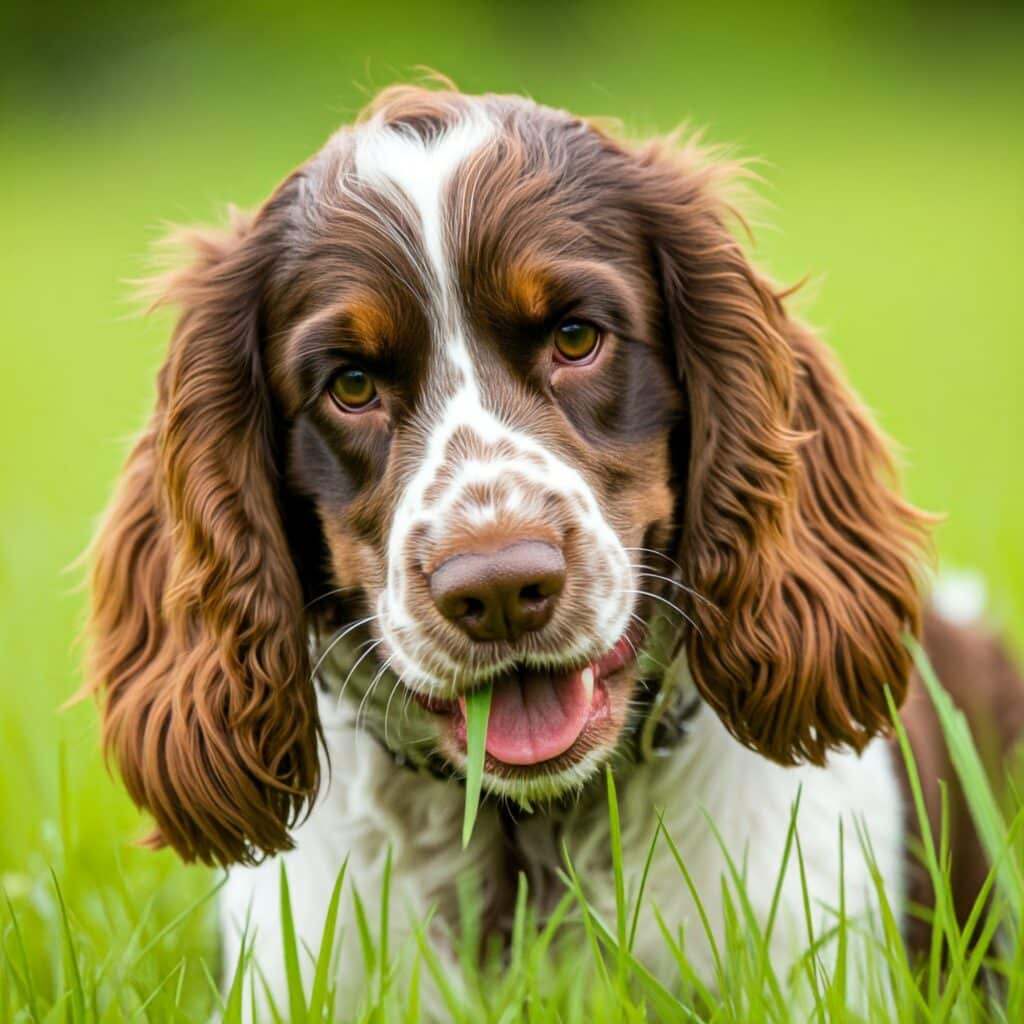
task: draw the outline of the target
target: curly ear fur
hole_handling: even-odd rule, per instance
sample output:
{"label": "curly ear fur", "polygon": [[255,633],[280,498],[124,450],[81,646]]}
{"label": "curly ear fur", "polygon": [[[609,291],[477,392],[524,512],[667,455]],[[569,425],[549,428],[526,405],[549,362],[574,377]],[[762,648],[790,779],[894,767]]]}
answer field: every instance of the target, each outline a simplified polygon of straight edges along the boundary
{"label": "curly ear fur", "polygon": [[197,253],[194,263],[168,278],[163,299],[182,308],[160,376],[155,416],[131,454],[95,546],[88,669],[89,686],[103,693],[104,746],[117,763],[131,797],[157,819],[153,844],[170,843],[185,860],[212,863],[250,862],[290,846],[289,829],[318,787],[318,727],[308,661],[301,590],[279,515],[271,410],[261,360],[259,329],[261,293],[275,247],[272,206],[250,221],[238,220],[226,234],[193,232],[185,238]]}
{"label": "curly ear fur", "polygon": [[778,762],[824,762],[828,749],[846,744],[858,749],[890,724],[885,688],[901,703],[912,667],[902,634],[919,631],[921,611],[919,568],[927,538],[928,518],[900,499],[886,442],[842,377],[828,350],[810,331],[788,318],[782,296],[756,273],[725,226],[727,208],[717,197],[717,185],[728,168],[704,161],[693,147],[677,156],[656,145],[640,152],[644,212],[659,267],[664,304],[689,415],[689,435],[677,467],[683,489],[678,560],[686,583],[707,600],[693,600],[687,611],[696,626],[687,639],[690,668],[699,690],[739,740]]}

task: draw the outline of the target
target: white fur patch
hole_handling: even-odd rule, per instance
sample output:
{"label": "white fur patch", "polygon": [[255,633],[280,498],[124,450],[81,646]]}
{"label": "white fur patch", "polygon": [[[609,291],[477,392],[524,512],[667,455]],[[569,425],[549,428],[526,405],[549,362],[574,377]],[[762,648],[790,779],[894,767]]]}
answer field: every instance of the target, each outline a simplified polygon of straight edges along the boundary
{"label": "white fur patch", "polygon": [[984,579],[979,573],[967,571],[944,569],[938,577],[931,595],[932,604],[936,612],[953,625],[967,625],[980,621],[984,614],[987,603],[987,591]]}
{"label": "white fur patch", "polygon": [[[375,119],[357,133],[354,159],[358,178],[412,208],[420,225],[427,264],[434,280],[432,314],[449,359],[469,379],[473,375],[450,268],[444,214],[445,191],[456,169],[494,137],[497,128],[478,106],[469,106],[465,116],[435,137],[424,138],[408,128],[387,126]],[[413,252],[414,263],[421,263]]]}

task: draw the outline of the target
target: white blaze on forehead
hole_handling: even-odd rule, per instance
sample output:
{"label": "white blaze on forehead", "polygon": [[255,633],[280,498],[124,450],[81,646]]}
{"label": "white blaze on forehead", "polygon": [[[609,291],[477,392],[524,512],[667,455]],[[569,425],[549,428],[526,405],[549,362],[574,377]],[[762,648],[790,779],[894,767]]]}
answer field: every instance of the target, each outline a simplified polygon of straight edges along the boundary
{"label": "white blaze on forehead", "polygon": [[[435,135],[424,137],[408,126],[389,126],[375,119],[358,132],[354,157],[357,178],[383,192],[392,194],[404,205],[411,205],[420,223],[424,253],[434,286],[432,295],[434,307],[428,311],[436,325],[439,343],[465,385],[474,386],[472,362],[467,345],[452,272],[444,212],[446,188],[456,170],[496,135],[497,126],[481,107],[467,106],[458,119]],[[412,254],[414,263],[422,266],[422,261]]]}

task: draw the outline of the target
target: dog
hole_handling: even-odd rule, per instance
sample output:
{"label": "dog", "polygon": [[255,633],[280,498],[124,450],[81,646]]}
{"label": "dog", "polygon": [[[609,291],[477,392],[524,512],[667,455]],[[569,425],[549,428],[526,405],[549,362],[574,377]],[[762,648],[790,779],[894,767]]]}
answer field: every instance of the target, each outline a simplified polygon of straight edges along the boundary
{"label": "dog", "polygon": [[[342,865],[365,903],[374,900],[390,863],[398,938],[433,911],[430,934],[442,949],[456,927],[459,878],[477,879],[489,929],[508,929],[520,874],[541,917],[563,894],[563,843],[597,907],[615,914],[605,771],[617,780],[626,867],[637,872],[660,821],[687,864],[713,935],[722,935],[726,851],[743,863],[753,913],[767,920],[797,797],[805,882],[791,864],[781,884],[770,950],[774,963],[790,963],[805,922],[804,885],[813,907],[838,905],[841,879],[848,917],[878,913],[875,869],[909,937],[916,926],[907,909],[929,895],[907,849],[917,821],[891,734],[890,699],[899,705],[922,767],[928,811],[938,820],[940,777],[956,786],[934,714],[915,676],[906,636],[920,636],[946,685],[1006,751],[1022,725],[1021,679],[997,640],[928,604],[929,519],[901,497],[888,445],[820,339],[787,310],[788,294],[759,273],[734,236],[731,187],[743,170],[692,140],[626,144],[590,122],[521,98],[394,86],[281,183],[253,216],[236,214],[227,230],[185,232],[190,259],[162,279],[156,301],[180,307],[150,422],[132,450],[95,546],[88,679],[101,698],[104,744],[133,800],[156,819],[151,843],[171,845],[184,860],[230,867],[221,905],[228,968],[248,935],[270,990],[284,1006],[278,885],[285,864],[299,941],[317,949],[330,892]],[[665,842],[654,845],[634,954],[668,984],[676,975],[652,908],[685,936],[693,970],[714,986],[714,952]],[[486,683],[493,687],[480,815],[470,844],[462,849],[467,692]],[[981,848],[954,790],[953,885],[965,911],[985,876]],[[337,984],[357,996],[363,966],[343,955]],[[354,928],[349,902],[342,901],[342,929]]]}

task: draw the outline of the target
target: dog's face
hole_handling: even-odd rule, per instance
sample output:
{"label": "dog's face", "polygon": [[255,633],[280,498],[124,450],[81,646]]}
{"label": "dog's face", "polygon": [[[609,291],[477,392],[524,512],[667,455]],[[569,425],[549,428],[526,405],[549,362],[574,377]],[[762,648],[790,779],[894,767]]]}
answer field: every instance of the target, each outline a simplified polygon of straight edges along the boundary
{"label": "dog's face", "polygon": [[[283,183],[258,214],[226,236],[197,235],[198,259],[167,286],[184,309],[161,380],[156,419],[134,453],[100,542],[94,583],[93,680],[107,689],[106,731],[132,795],[156,814],[164,836],[188,858],[245,860],[288,844],[287,827],[318,783],[312,675],[342,651],[352,698],[397,711],[396,742],[425,745],[459,769],[465,757],[464,694],[493,683],[485,787],[526,800],[579,788],[622,741],[639,681],[635,655],[654,612],[663,607],[699,689],[738,738],[777,760],[821,759],[830,745],[861,744],[887,720],[884,686],[900,692],[909,668],[900,633],[917,622],[915,567],[921,524],[885,483],[886,449],[813,337],[793,323],[725,229],[715,165],[656,146],[634,152],[570,116],[515,99],[395,90]],[[309,624],[325,644],[309,655]]]}
{"label": "dog's face", "polygon": [[[318,206],[323,212],[278,272],[277,290],[302,302],[276,302],[271,361],[288,422],[287,479],[314,503],[330,563],[329,588],[349,598],[339,631],[346,647],[367,650],[360,674],[347,681],[349,696],[361,700],[366,677],[394,710],[389,737],[432,731],[439,751],[458,767],[464,755],[463,693],[488,681],[495,683],[484,785],[524,798],[551,795],[585,778],[616,743],[626,721],[651,572],[640,568],[668,538],[674,505],[669,444],[682,407],[672,354],[655,313],[659,301],[650,253],[622,190],[625,155],[565,116],[524,104],[476,102],[376,117],[338,138],[317,160]],[[395,685],[409,690],[430,715],[411,708]]]}

